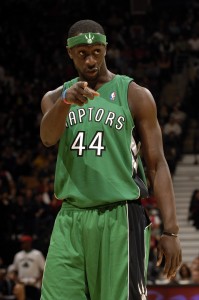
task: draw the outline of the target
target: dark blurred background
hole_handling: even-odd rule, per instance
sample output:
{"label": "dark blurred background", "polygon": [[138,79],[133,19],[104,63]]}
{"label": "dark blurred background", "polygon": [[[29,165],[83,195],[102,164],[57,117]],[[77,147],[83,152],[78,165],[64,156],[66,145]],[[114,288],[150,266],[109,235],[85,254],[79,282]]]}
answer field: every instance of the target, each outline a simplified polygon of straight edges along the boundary
{"label": "dark blurred background", "polygon": [[[158,110],[158,118],[162,129],[165,153],[173,178],[177,166],[184,154],[193,154],[194,159],[193,164],[198,165],[197,154],[199,150],[199,140],[198,128],[199,112],[198,108],[199,94],[199,1],[184,0],[116,1],[112,4],[106,1],[50,0],[36,1],[18,0],[1,0],[0,10],[0,144],[0,256],[4,267],[12,264],[14,255],[20,248],[19,238],[24,234],[33,236],[33,247],[38,249],[46,256],[51,232],[55,218],[61,204],[55,199],[53,191],[54,172],[57,147],[47,149],[42,145],[39,135],[39,126],[41,118],[40,102],[42,97],[46,92],[59,86],[76,75],[74,68],[66,53],[66,38],[69,27],[76,21],[87,18],[100,22],[105,29],[108,41],[107,60],[108,68],[116,73],[132,76],[137,83],[150,89],[155,99]],[[153,282],[161,275],[155,268],[155,247],[161,232],[161,217],[158,213],[153,195],[144,202],[154,223],[154,230],[152,238],[149,276],[149,281]],[[199,209],[197,208],[195,218],[199,218]]]}

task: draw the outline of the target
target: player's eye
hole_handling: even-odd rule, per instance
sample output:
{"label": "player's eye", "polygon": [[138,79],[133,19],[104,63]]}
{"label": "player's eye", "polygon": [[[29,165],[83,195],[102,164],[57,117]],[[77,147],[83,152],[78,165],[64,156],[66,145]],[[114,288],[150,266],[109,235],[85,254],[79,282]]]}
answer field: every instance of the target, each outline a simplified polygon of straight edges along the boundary
{"label": "player's eye", "polygon": [[97,49],[94,51],[95,55],[99,55],[101,51],[99,50],[101,49]]}

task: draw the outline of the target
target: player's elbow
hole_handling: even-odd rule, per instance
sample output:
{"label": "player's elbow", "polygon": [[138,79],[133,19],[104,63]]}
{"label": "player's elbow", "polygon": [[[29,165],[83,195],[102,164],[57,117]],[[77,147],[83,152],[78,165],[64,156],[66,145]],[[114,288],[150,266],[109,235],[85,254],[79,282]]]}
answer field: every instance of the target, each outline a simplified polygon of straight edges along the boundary
{"label": "player's elbow", "polygon": [[52,140],[52,138],[49,138],[45,135],[41,133],[43,132],[40,132],[40,138],[42,142],[45,147],[49,147],[54,146],[57,142],[57,140]]}

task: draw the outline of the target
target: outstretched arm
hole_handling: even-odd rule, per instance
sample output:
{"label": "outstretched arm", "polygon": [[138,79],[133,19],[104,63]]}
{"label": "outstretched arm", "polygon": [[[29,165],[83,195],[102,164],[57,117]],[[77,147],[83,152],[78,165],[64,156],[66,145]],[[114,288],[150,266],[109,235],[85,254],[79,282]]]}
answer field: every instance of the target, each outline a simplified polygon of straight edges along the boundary
{"label": "outstretched arm", "polygon": [[40,136],[42,141],[44,145],[48,147],[56,144],[60,138],[63,133],[65,129],[66,118],[69,112],[71,104],[75,104],[81,106],[88,102],[88,98],[93,99],[94,97],[99,95],[99,93],[91,89],[87,86],[87,82],[77,82],[67,90],[66,96],[67,100],[67,103],[62,100],[62,94],[63,86],[61,86],[56,89],[52,91],[47,92],[43,97],[41,103],[41,107],[43,115],[40,126]]}
{"label": "outstretched arm", "polygon": [[[142,147],[142,151],[147,170],[147,176],[153,189],[154,195],[157,201],[157,205],[160,211],[164,227],[164,231],[172,233],[178,233],[179,230],[176,217],[176,213],[175,200],[173,186],[169,168],[164,155],[161,130],[157,118],[156,104],[150,91],[132,82],[129,89],[129,105],[133,115],[140,138]],[[165,259],[165,266],[164,270],[168,278],[174,276],[181,262],[181,249],[178,237],[162,235],[159,242],[158,249],[158,260],[157,264],[160,265],[164,255]]]}

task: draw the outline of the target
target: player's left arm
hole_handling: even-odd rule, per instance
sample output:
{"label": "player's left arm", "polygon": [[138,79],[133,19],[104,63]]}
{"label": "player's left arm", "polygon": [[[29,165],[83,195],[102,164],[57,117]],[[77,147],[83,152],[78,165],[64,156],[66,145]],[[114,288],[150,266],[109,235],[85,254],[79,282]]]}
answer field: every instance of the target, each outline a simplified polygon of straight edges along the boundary
{"label": "player's left arm", "polygon": [[[175,198],[174,193],[171,175],[164,153],[163,146],[162,134],[157,117],[157,111],[156,104],[152,95],[149,90],[140,86],[133,82],[130,84],[128,97],[129,101],[129,104],[141,142],[142,152],[147,171],[147,176],[152,187],[163,222],[164,230],[171,233],[178,233],[179,229],[176,216]],[[159,242],[158,249],[158,263],[160,266],[163,256],[165,256],[165,272],[169,278],[174,276],[181,262],[181,249],[178,237],[162,235]]]}

